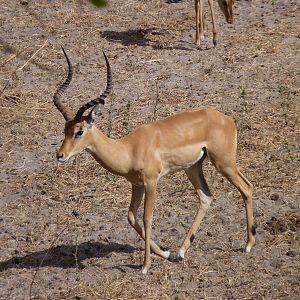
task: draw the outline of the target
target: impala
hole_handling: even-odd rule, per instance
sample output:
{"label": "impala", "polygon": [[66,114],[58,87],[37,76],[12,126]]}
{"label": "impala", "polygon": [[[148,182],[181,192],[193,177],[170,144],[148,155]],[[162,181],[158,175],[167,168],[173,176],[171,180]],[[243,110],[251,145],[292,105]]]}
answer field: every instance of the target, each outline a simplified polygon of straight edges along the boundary
{"label": "impala", "polygon": [[[182,112],[168,118],[142,125],[126,136],[122,138],[115,140],[109,138],[93,125],[95,119],[101,112],[105,99],[112,90],[112,78],[110,66],[107,58],[104,52],[107,69],[107,85],[105,91],[99,97],[84,104],[76,113],[75,117],[71,117],[60,101],[60,97],[71,81],[73,72],[71,63],[65,51],[63,50],[68,66],[68,73],[67,78],[54,94],[54,103],[66,120],[63,143],[57,153],[57,160],[62,163],[84,150],[88,151],[100,165],[112,173],[123,176],[132,183],[132,192],[128,218],[130,224],[145,241],[145,252],[142,273],[146,274],[151,265],[150,254],[151,249],[155,254],[171,261],[178,261],[183,259],[190,245],[211,202],[211,194],[203,174],[202,167],[203,162],[207,156],[213,164],[240,192],[245,203],[247,220],[247,242],[245,251],[249,252],[255,243],[255,229],[253,219],[252,196],[252,185],[238,169],[236,165],[237,137],[236,126],[231,118],[213,109],[197,109]],[[195,189],[199,200],[199,207],[195,218],[176,256],[169,251],[163,250],[151,239],[151,228],[158,182],[164,175],[180,170],[184,170]],[[143,229],[137,221],[137,211],[144,197]],[[83,115],[90,107],[89,114]]]}
{"label": "impala", "polygon": [[[203,0],[195,0],[196,22],[196,45],[199,46],[200,44],[200,39],[203,40],[204,38],[204,19],[203,4]],[[218,3],[226,19],[227,23],[233,24],[233,5],[235,1],[236,0],[218,0]],[[213,43],[215,47],[217,44],[217,31],[216,27],[214,11],[213,4],[213,0],[208,0],[212,17],[213,31]]]}

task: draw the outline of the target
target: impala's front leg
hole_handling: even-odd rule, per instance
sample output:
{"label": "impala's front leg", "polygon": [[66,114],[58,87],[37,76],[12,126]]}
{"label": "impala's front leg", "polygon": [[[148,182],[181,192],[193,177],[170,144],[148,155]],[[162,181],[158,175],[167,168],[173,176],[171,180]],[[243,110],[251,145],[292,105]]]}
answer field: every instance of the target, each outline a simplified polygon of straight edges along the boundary
{"label": "impala's front leg", "polygon": [[[128,214],[128,220],[130,224],[137,232],[144,241],[145,239],[145,232],[141,227],[137,220],[137,211],[142,201],[145,191],[145,187],[138,186],[132,185],[132,195],[131,202]],[[156,254],[166,259],[168,259],[170,255],[170,251],[163,251],[155,242],[151,240],[150,242],[151,250]]]}
{"label": "impala's front leg", "polygon": [[144,263],[142,271],[143,274],[146,274],[150,267],[151,263],[150,251],[151,249],[151,228],[152,224],[153,214],[155,203],[156,194],[157,182],[156,180],[152,180],[148,182],[147,181],[145,188],[146,193],[145,194],[144,213],[144,217],[145,239],[145,250]]}

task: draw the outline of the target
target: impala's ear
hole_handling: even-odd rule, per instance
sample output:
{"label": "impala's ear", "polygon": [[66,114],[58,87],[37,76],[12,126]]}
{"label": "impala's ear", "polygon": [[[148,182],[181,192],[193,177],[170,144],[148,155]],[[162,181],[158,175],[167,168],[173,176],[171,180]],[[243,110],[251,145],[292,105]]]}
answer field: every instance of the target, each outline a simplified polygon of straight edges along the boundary
{"label": "impala's ear", "polygon": [[101,103],[96,105],[95,105],[88,115],[87,120],[88,123],[91,124],[95,121],[95,118],[101,114],[101,111],[104,105]]}

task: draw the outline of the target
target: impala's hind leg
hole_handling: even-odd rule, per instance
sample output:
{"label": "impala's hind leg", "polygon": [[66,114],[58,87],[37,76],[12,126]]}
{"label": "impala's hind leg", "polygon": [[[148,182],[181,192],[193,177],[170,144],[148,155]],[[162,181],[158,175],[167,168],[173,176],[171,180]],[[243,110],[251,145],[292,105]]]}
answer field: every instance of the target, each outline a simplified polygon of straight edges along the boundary
{"label": "impala's hind leg", "polygon": [[212,17],[213,31],[213,42],[215,48],[217,44],[217,32],[215,18],[213,5],[213,1],[212,0],[208,0],[209,4]]}
{"label": "impala's hind leg", "polygon": [[196,233],[211,203],[211,194],[203,174],[202,165],[203,160],[202,160],[185,171],[187,175],[194,187],[198,196],[199,200],[199,208],[193,223],[187,234],[183,243],[178,253],[176,258],[173,257],[174,260],[182,260],[186,252],[190,246],[194,239]]}
{"label": "impala's hind leg", "polygon": [[245,204],[247,221],[247,244],[245,250],[246,252],[250,252],[251,248],[255,243],[255,228],[253,214],[252,191],[252,185],[238,169],[235,164],[227,164],[223,165],[221,164],[217,166],[217,169],[237,188],[241,194]]}

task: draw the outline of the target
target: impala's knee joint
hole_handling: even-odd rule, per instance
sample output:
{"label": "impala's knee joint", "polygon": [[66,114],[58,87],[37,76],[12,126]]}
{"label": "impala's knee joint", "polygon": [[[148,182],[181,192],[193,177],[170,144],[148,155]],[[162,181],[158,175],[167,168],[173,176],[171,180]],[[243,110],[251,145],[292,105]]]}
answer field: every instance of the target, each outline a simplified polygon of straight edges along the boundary
{"label": "impala's knee joint", "polygon": [[152,219],[150,218],[144,218],[143,222],[145,227],[151,227],[152,225]]}
{"label": "impala's knee joint", "polygon": [[202,205],[209,207],[211,203],[212,199],[210,196],[208,196],[203,193],[202,193],[201,197],[201,201]]}

